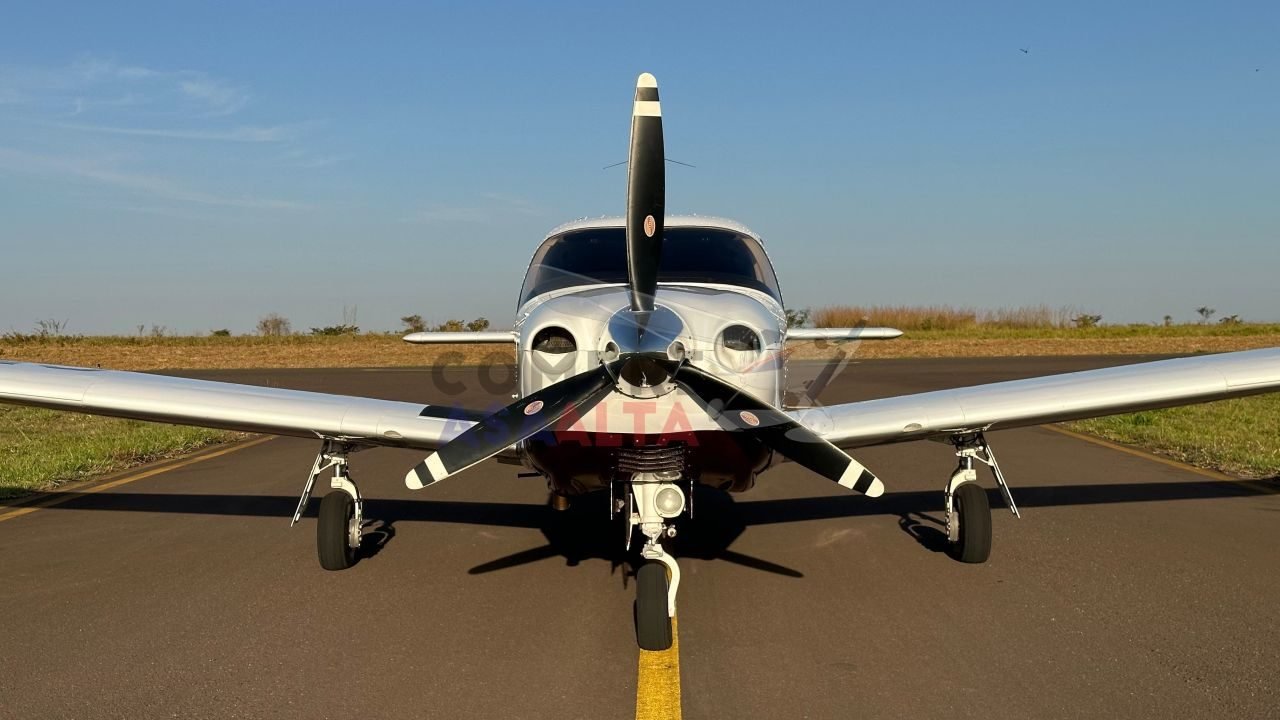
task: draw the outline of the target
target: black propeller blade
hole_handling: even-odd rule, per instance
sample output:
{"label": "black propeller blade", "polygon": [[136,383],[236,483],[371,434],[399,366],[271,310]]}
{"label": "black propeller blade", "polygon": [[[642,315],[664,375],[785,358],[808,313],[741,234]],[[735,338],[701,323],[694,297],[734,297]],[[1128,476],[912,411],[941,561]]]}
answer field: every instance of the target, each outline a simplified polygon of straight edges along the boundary
{"label": "black propeller blade", "polygon": [[596,405],[614,389],[617,370],[622,361],[615,362],[564,380],[531,394],[487,417],[449,442],[410,470],[404,480],[411,490],[425,487],[493,456],[510,446],[548,427],[572,412],[584,413]]}
{"label": "black propeller blade", "polygon": [[665,190],[664,147],[660,106],[656,79],[648,72],[638,77],[634,103],[629,156],[626,228],[627,263],[631,310],[640,313],[653,312],[663,237]]}
{"label": "black propeller blade", "polygon": [[714,376],[686,363],[675,373],[674,382],[704,401],[723,429],[748,433],[773,450],[807,468],[843,486],[873,497],[883,495],[884,484],[867,469],[842,450],[801,425],[783,412]]}

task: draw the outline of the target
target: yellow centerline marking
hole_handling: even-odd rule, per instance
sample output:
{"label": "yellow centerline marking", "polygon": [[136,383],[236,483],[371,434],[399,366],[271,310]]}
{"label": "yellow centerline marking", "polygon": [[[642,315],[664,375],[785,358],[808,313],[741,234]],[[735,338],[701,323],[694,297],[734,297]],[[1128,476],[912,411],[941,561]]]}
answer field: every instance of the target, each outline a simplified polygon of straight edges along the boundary
{"label": "yellow centerline marking", "polygon": [[83,495],[97,493],[136,481],[195,464],[261,444],[273,439],[272,435],[238,443],[200,454],[194,455],[170,464],[152,468],[93,486],[82,490],[55,492],[24,506],[0,515],[0,522],[23,516],[45,508],[58,505]]}
{"label": "yellow centerline marking", "polygon": [[672,646],[666,651],[639,651],[636,709],[635,720],[681,720],[681,696],[678,635],[676,617],[671,617]]}
{"label": "yellow centerline marking", "polygon": [[1055,425],[1042,425],[1047,429],[1070,437],[1178,469],[1197,474],[1218,481],[1230,482],[1257,491],[1269,493],[1280,493],[1280,489],[1260,482],[1236,478],[1217,471],[1198,467],[1150,452],[1071,430]]}

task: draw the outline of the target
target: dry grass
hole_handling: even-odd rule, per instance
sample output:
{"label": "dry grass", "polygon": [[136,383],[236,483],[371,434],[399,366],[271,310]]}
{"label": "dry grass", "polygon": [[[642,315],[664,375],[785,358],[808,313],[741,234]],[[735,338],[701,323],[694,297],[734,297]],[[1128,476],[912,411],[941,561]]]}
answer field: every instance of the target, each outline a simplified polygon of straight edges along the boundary
{"label": "dry grass", "polygon": [[[985,329],[971,332],[933,331],[915,331],[891,341],[869,341],[858,344],[855,351],[859,358],[874,359],[925,357],[994,357],[1102,355],[1177,355],[1224,352],[1280,346],[1280,328],[1261,334],[1242,334],[1110,333],[1111,327],[1080,331],[1064,329],[1049,332]],[[790,357],[798,359],[824,359],[834,354],[839,346],[831,343],[807,342],[787,345]]]}
{"label": "dry grass", "polygon": [[274,337],[241,336],[225,337],[62,337],[39,339],[0,339],[0,359],[133,370],[346,367],[378,367],[446,365],[511,364],[515,358],[512,346],[495,344],[424,346],[405,343],[398,336],[380,335],[334,336],[308,336]]}
{"label": "dry grass", "polygon": [[1072,319],[1082,313],[1071,307],[1053,308],[1047,305],[1039,305],[989,310],[943,305],[921,306],[903,306],[873,305],[869,306],[841,305],[818,308],[813,311],[811,318],[816,327],[853,327],[865,323],[871,326],[886,326],[906,330],[961,330],[979,327],[998,328],[1072,328]]}

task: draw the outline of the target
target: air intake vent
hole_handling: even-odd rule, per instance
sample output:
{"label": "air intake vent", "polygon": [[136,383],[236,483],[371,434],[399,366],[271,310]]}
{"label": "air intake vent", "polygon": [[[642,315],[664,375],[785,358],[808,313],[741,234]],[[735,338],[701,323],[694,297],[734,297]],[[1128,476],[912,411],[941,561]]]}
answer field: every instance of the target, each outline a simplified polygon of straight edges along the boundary
{"label": "air intake vent", "polygon": [[625,448],[619,449],[617,455],[617,468],[619,472],[652,473],[674,471],[683,471],[685,466],[683,445],[650,445]]}
{"label": "air intake vent", "polygon": [[544,328],[536,333],[532,341],[532,347],[535,351],[552,354],[564,354],[576,351],[577,347],[573,337],[565,328],[554,326]]}

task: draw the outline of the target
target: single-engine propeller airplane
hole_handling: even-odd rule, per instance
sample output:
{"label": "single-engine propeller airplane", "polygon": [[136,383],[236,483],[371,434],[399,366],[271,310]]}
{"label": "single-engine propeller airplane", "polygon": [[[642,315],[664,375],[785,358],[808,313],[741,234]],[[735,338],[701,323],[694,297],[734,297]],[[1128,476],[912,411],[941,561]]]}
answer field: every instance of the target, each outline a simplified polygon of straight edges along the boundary
{"label": "single-engine propeller airplane", "polygon": [[672,520],[685,513],[695,482],[735,492],[750,488],[759,474],[784,458],[849,489],[875,498],[885,492],[881,480],[846,452],[859,447],[928,439],[954,445],[959,464],[943,484],[947,536],[956,559],[983,563],[991,549],[991,511],[975,467],[987,464],[1012,512],[1017,508],[986,438],[985,431],[1194,403],[1280,390],[1280,348],[1176,359],[821,407],[784,407],[784,347],[794,341],[890,339],[902,333],[887,328],[788,329],[778,283],[760,238],[737,222],[697,216],[666,217],[662,119],[656,79],[648,73],[639,76],[633,104],[625,217],[577,221],[553,230],[536,250],[520,293],[513,331],[410,334],[410,343],[485,342],[515,343],[519,389],[517,401],[491,415],[438,406],[116,371],[0,361],[0,401],[94,414],[317,439],[321,444],[293,519],[299,521],[317,478],[329,472],[331,490],[320,502],[317,529],[319,563],[331,571],[354,564],[364,528],[362,497],[348,469],[347,454],[366,447],[385,446],[432,451],[405,476],[410,489],[430,486],[492,457],[518,463],[543,477],[559,500],[594,492],[611,492],[610,510],[626,525],[626,542],[643,537],[637,574],[636,638],[645,649],[669,648],[681,569],[662,544],[676,532]]}

